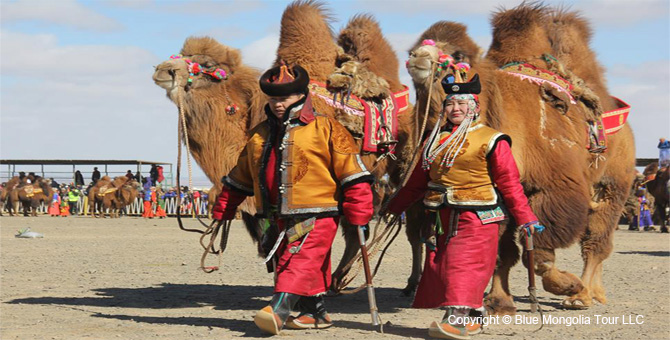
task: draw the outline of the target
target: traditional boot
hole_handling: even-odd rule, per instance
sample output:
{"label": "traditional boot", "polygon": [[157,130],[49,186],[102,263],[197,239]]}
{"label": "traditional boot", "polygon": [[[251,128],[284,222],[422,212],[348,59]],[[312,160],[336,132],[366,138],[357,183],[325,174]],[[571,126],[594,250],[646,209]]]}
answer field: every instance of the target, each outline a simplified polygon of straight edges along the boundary
{"label": "traditional boot", "polygon": [[[481,333],[483,330],[484,325],[482,323],[485,316],[484,314],[485,313],[475,309],[471,309],[469,313],[469,317],[474,321],[472,321],[466,324],[465,326],[468,332],[468,335],[475,335]],[[481,322],[477,322],[473,320],[482,320]]]}
{"label": "traditional boot", "polygon": [[286,323],[286,327],[292,329],[307,329],[314,328],[321,329],[331,327],[333,323],[326,311],[323,296],[303,296],[300,300],[296,307],[301,311],[298,317],[289,317]]}
{"label": "traditional boot", "polygon": [[[471,308],[465,308],[449,307],[442,321],[440,322],[435,321],[430,325],[429,332],[429,336],[441,339],[447,339],[466,340],[470,339],[469,333],[464,322],[464,318],[468,316]],[[458,321],[461,323],[456,323]]]}
{"label": "traditional boot", "polygon": [[280,332],[294,307],[299,300],[301,296],[288,293],[275,293],[270,304],[259,311],[254,318],[254,323],[262,330],[268,333],[275,335]]}

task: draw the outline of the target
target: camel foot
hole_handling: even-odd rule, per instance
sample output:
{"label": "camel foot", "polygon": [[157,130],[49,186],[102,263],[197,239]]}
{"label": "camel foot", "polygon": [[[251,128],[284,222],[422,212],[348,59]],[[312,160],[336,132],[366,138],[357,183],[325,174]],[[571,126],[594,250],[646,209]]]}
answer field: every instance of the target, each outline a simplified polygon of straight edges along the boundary
{"label": "camel foot", "polygon": [[575,275],[566,271],[560,271],[556,268],[552,268],[543,273],[542,278],[543,288],[550,293],[557,295],[563,295],[572,296],[584,290],[585,288],[580,279]]}
{"label": "camel foot", "polygon": [[488,314],[491,315],[516,315],[517,309],[514,303],[512,295],[504,296],[495,296],[488,294],[484,300],[484,304]]}
{"label": "camel foot", "polygon": [[607,303],[607,299],[605,294],[605,290],[602,288],[592,288],[592,298],[602,304],[606,304]]}
{"label": "camel foot", "polygon": [[562,306],[567,309],[586,309],[592,306],[593,302],[592,301],[592,296],[589,289],[585,288],[579,292],[569,297],[562,301]]}

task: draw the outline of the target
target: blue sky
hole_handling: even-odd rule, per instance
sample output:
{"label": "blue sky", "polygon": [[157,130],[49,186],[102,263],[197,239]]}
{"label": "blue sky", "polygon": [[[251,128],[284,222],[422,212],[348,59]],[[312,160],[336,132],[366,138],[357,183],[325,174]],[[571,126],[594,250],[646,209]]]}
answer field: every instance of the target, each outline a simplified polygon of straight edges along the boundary
{"label": "blue sky", "polygon": [[[281,13],[290,1],[80,1],[62,0],[40,1],[2,1],[0,8],[0,158],[79,159],[142,159],[176,163],[176,108],[165,96],[165,92],[151,82],[152,67],[179,51],[186,37],[193,35],[210,35],[225,44],[242,50],[245,63],[263,69],[269,67],[275,56]],[[591,22],[593,33],[592,46],[605,69],[610,92],[632,105],[630,121],[635,133],[638,157],[656,157],[658,137],[670,137],[670,1],[589,0],[583,1],[544,1],[550,5],[563,5],[579,11]],[[491,40],[490,16],[498,7],[515,7],[520,1],[497,0],[439,1],[378,1],[326,1],[334,17],[333,28],[337,33],[352,15],[359,13],[373,14],[404,65],[408,48],[427,27],[439,20],[459,21],[467,25],[469,34],[486,50]],[[410,86],[410,79],[404,68],[399,71],[403,81]]]}

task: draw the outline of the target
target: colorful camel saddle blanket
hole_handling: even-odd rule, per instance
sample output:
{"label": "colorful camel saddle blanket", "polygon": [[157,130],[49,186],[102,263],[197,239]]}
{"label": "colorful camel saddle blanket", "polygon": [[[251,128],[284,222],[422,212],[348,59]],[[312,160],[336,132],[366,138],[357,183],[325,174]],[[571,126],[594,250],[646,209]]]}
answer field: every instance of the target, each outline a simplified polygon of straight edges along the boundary
{"label": "colorful camel saddle blanket", "polygon": [[98,194],[96,194],[100,197],[101,197],[109,193],[112,193],[118,190],[118,188],[105,185],[100,188]]}
{"label": "colorful camel saddle blanket", "polygon": [[573,105],[577,103],[571,93],[573,86],[569,81],[550,71],[542,69],[527,63],[515,62],[504,65],[501,70],[509,74],[517,77],[523,80],[527,80],[538,85],[547,84],[559,91],[567,95]]}
{"label": "colorful camel saddle blanket", "polygon": [[398,115],[408,110],[409,106],[409,90],[406,85],[404,90],[396,93],[380,102],[364,100],[352,94],[338,99],[327,89],[325,84],[319,82],[311,81],[308,87],[312,95],[321,99],[330,106],[342,110],[349,115],[357,116],[364,120],[364,131],[358,132],[363,135],[363,151],[372,152],[380,152],[386,149],[388,145],[397,142]]}
{"label": "colorful camel saddle blanket", "polygon": [[620,130],[625,124],[631,108],[629,104],[616,97],[612,97],[617,104],[618,108],[613,110],[608,111],[602,114],[602,122],[604,129],[606,135],[610,135],[614,134]]}
{"label": "colorful camel saddle blanket", "polygon": [[41,193],[44,191],[40,188],[35,188],[31,185],[29,185],[24,187],[24,191],[25,191],[27,197],[31,197],[35,195],[36,194]]}

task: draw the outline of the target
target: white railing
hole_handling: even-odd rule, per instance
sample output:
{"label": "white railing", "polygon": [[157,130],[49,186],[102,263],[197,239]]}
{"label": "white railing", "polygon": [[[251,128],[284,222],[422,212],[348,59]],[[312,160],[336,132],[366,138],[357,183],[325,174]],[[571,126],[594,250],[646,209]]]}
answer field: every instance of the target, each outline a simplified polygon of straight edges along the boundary
{"label": "white railing", "polygon": [[[195,217],[197,213],[198,217],[208,217],[208,202],[200,197],[193,200],[187,200],[185,199],[181,207],[181,215],[187,217]],[[137,197],[134,202],[125,208],[127,215],[136,216],[141,216],[144,211],[143,198]],[[177,213],[178,201],[177,197],[169,197],[165,199],[165,211],[168,216],[176,216]],[[79,201],[77,201],[77,207],[78,215],[90,215],[90,208],[88,204],[88,197],[80,197]],[[38,213],[45,214],[48,212],[48,204],[43,203],[37,209]],[[19,204],[19,213],[22,214],[23,210],[22,204]],[[5,205],[3,213],[8,212],[8,205]],[[192,201],[194,204],[188,204],[187,201]],[[155,207],[153,212],[155,213]]]}

